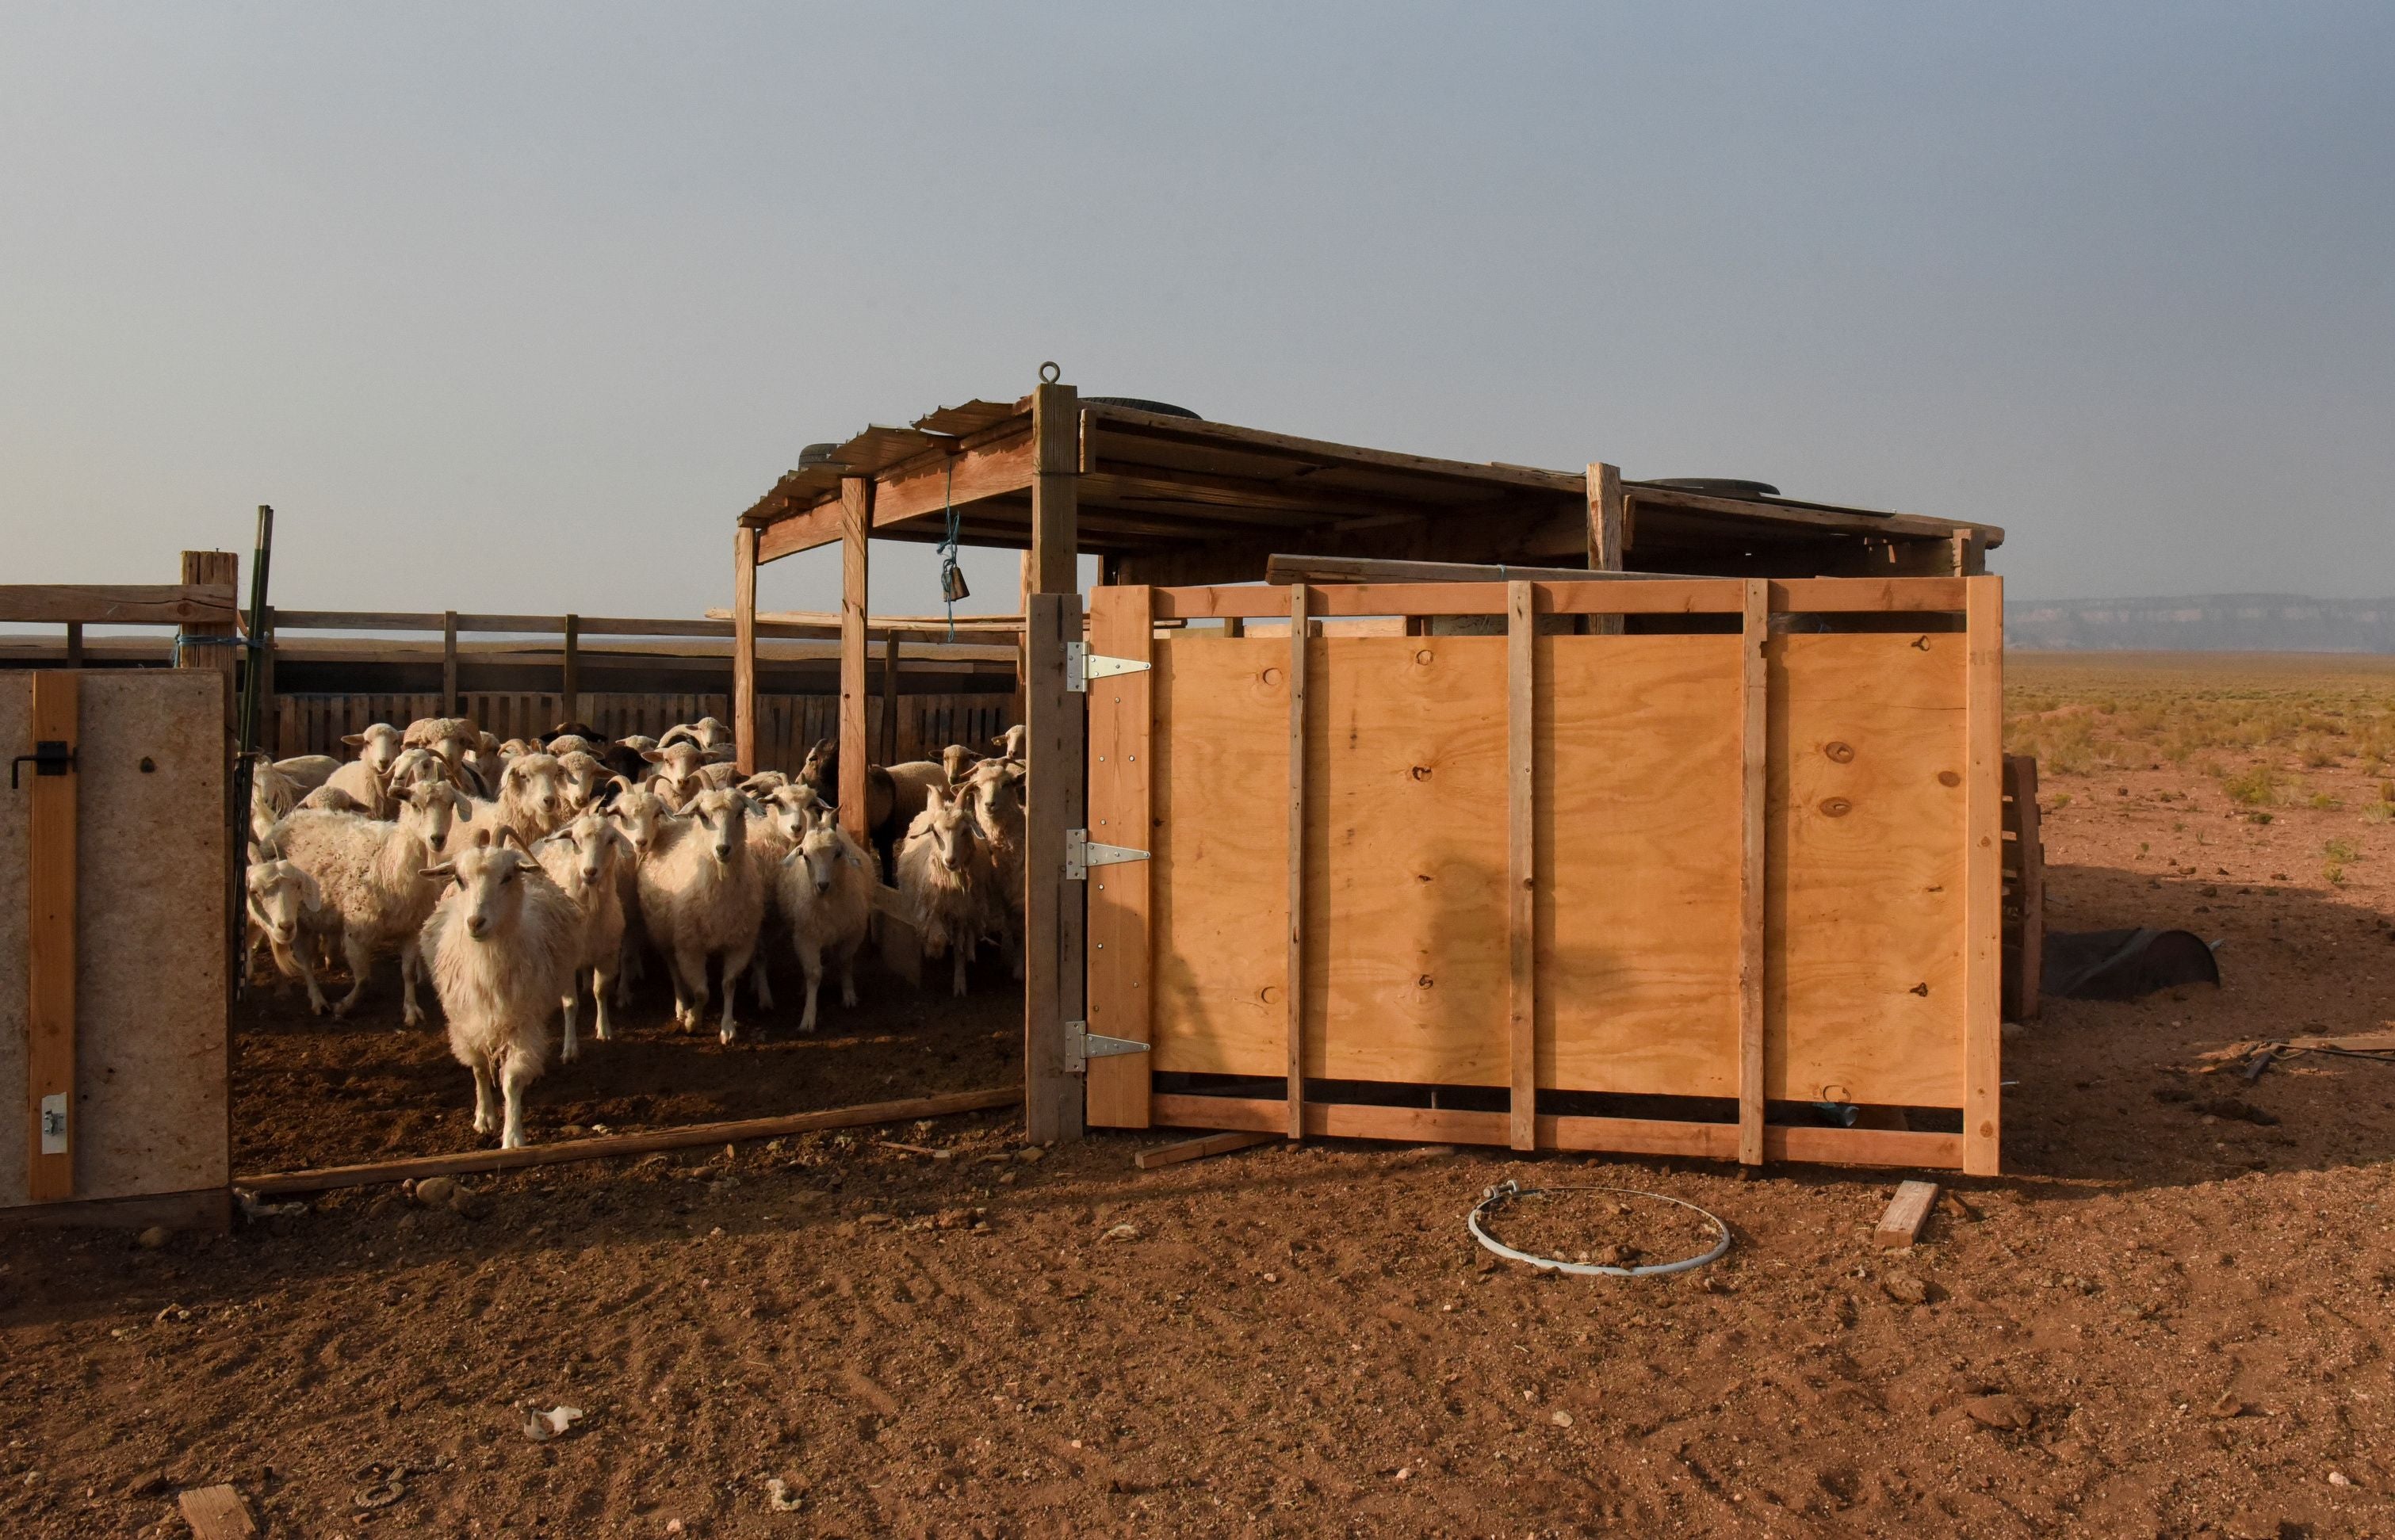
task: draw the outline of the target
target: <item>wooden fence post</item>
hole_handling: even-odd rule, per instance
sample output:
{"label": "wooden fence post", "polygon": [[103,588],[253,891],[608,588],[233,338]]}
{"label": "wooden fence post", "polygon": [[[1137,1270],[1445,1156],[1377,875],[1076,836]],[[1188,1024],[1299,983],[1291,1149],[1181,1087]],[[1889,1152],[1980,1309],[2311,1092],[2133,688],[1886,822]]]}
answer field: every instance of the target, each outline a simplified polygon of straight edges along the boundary
{"label": "wooden fence post", "polygon": [[1078,495],[1079,411],[1075,387],[1042,382],[1033,393],[1032,593],[1026,598],[1025,717],[1030,755],[1025,840],[1026,905],[1025,1027],[1025,1104],[1026,1135],[1035,1144],[1080,1138],[1085,1125],[1083,1082],[1065,1069],[1065,1022],[1085,1019],[1085,885],[1065,878],[1065,833],[1086,825],[1086,716],[1083,698],[1065,689],[1065,644],[1081,639],[1078,575]]}
{"label": "wooden fence post", "polygon": [[900,704],[899,684],[900,636],[894,628],[886,635],[883,654],[881,744],[880,761],[885,765],[899,761],[901,745],[899,725]]}
{"label": "wooden fence post", "polygon": [[[1587,567],[1592,571],[1624,572],[1628,532],[1626,503],[1619,467],[1597,461],[1587,466],[1586,487],[1588,525]],[[1617,614],[1591,616],[1588,629],[1592,634],[1619,635],[1624,631],[1624,617]]]}
{"label": "wooden fence post", "polygon": [[1740,907],[1740,939],[1737,978],[1739,1014],[1739,1161],[1752,1166],[1764,1162],[1766,1073],[1765,1005],[1766,956],[1766,855],[1768,785],[1768,664],[1765,650],[1769,629],[1769,583],[1751,579],[1744,584],[1741,634],[1741,750]]}
{"label": "wooden fence post", "polygon": [[1305,945],[1304,924],[1305,876],[1306,705],[1310,625],[1307,584],[1290,585],[1287,783],[1288,805],[1288,872],[1286,970],[1287,1136],[1291,1141],[1302,1139],[1304,1130],[1304,1085]]}
{"label": "wooden fence post", "polygon": [[[1089,830],[1092,839],[1153,851],[1155,832],[1151,810],[1152,672],[1134,671],[1093,682],[1088,694]],[[1151,862],[1132,862],[1106,866],[1090,874],[1086,920],[1092,966],[1087,1003],[1090,1032],[1136,1042],[1151,1042],[1149,926]],[[1151,1071],[1146,1055],[1128,1054],[1090,1060],[1086,1078],[1087,1115],[1092,1126],[1144,1127],[1150,1125]],[[1096,588],[1092,597],[1089,642],[1092,652],[1148,664],[1154,656],[1153,592],[1145,586]]]}
{"label": "wooden fence post", "polygon": [[874,484],[870,477],[844,477],[841,480],[842,591],[840,647],[839,788],[837,793],[841,824],[860,844],[868,841],[867,825],[867,619],[869,575],[868,546]]}
{"label": "wooden fence post", "polygon": [[756,685],[757,652],[756,642],[757,530],[744,524],[735,531],[734,588],[733,708],[736,767],[743,779],[755,773],[759,767]]}
{"label": "wooden fence post", "polygon": [[454,716],[458,714],[459,702],[457,612],[453,610],[443,612],[443,702],[439,716]]}
{"label": "wooden fence post", "polygon": [[578,616],[569,612],[563,618],[563,636],[562,667],[561,718],[566,724],[578,723]]}
{"label": "wooden fence post", "polygon": [[1537,1112],[1535,867],[1536,810],[1535,806],[1536,593],[1532,583],[1517,581],[1508,584],[1507,767],[1509,829],[1508,894],[1509,937],[1510,1137],[1513,1149],[1528,1151],[1537,1148]]}

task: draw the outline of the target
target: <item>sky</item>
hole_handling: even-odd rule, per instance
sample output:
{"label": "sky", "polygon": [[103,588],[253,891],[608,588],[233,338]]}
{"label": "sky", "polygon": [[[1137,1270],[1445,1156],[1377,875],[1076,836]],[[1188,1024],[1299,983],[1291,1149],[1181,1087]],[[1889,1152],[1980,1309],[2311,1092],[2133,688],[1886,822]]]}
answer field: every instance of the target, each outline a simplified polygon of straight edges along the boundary
{"label": "sky", "polygon": [[[970,399],[1019,396],[1049,359],[1086,393],[1155,397],[1242,425],[1462,459],[1770,480],[1793,495],[1997,523],[2012,598],[2274,590],[2346,597],[2395,593],[2395,7],[2382,4],[1143,6],[18,4],[0,24],[0,582],[171,582],[180,548],[248,548],[258,503],[277,507],[274,598],[288,607],[689,615],[729,602],[732,521],[814,442]],[[813,552],[763,570],[767,608],[829,608],[837,553]],[[873,608],[933,608],[929,550],[878,544]],[[1012,553],[969,553],[975,609],[1012,607]]]}

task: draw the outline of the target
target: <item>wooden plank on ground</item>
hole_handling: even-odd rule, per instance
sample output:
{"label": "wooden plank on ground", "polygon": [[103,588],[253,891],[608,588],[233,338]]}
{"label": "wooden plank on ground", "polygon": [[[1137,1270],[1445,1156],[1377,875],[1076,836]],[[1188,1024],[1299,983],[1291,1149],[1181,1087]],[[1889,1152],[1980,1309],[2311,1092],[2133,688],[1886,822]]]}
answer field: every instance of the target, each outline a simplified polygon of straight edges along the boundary
{"label": "wooden plank on ground", "polygon": [[1535,874],[1536,818],[1535,734],[1537,623],[1533,586],[1527,582],[1510,583],[1507,652],[1508,955],[1508,1021],[1511,1145],[1516,1150],[1535,1150],[1537,1094],[1536,909]]}
{"label": "wooden plank on ground", "polygon": [[1963,1078],[1965,1170],[1971,1175],[1997,1175],[2001,1165],[2002,763],[2003,579],[1993,576],[1967,577],[1967,731],[1964,928],[1965,976]]}
{"label": "wooden plank on ground", "polygon": [[[1092,840],[1153,850],[1151,787],[1152,669],[1091,679],[1087,697],[1089,754],[1088,825]],[[1149,914],[1151,861],[1096,867],[1088,877],[1089,1031],[1140,1043],[1150,1041]],[[1092,653],[1150,664],[1155,650],[1149,589],[1143,586],[1105,586],[1092,591],[1089,636]],[[1149,1055],[1125,1054],[1090,1060],[1086,1079],[1088,1122],[1093,1126],[1143,1127],[1148,1125]]]}
{"label": "wooden plank on ground", "polygon": [[1272,1142],[1276,1136],[1267,1133],[1237,1131],[1211,1134],[1142,1152],[1135,1156],[1135,1164],[1140,1170],[1147,1170],[1242,1150]]}
{"label": "wooden plank on ground", "polygon": [[1288,800],[1286,968],[1284,993],[1288,1098],[1286,1133],[1290,1140],[1302,1139],[1304,1133],[1305,905],[1306,902],[1305,862],[1307,727],[1306,717],[1308,660],[1310,654],[1308,586],[1300,583],[1289,588],[1290,638],[1289,644],[1287,785]]}
{"label": "wooden plank on ground", "polygon": [[856,1127],[1013,1106],[1021,1101],[1020,1088],[1008,1086],[785,1115],[695,1125],[636,1133],[600,1136],[508,1150],[491,1149],[332,1167],[235,1177],[232,1185],[261,1196],[311,1192],[443,1175],[477,1174],[723,1143],[770,1139],[814,1131]]}
{"label": "wooden plank on ground", "polygon": [[1740,650],[1741,658],[1740,935],[1738,968],[1739,1033],[1740,1162],[1758,1165],[1763,1160],[1766,1067],[1764,999],[1766,951],[1766,845],[1768,798],[1768,671],[1765,652],[1768,630],[1768,584],[1753,579],[1747,582]]}
{"label": "wooden plank on ground", "polygon": [[[30,764],[20,766],[30,791],[27,874],[28,1007],[26,1032],[27,1194],[32,1203],[60,1202],[74,1194],[74,1140],[82,1136],[75,1095],[77,1047],[76,1027],[78,773],[72,767],[65,775],[44,776]],[[31,739],[66,742],[70,753],[80,752],[80,673],[44,671],[32,674]]]}
{"label": "wooden plank on ground", "polygon": [[185,1490],[179,1494],[179,1507],[195,1540],[246,1540],[259,1533],[248,1507],[233,1486],[221,1484]]}
{"label": "wooden plank on ground", "polygon": [[1913,1245],[1940,1193],[1936,1183],[1911,1178],[1901,1182],[1874,1231],[1874,1243],[1885,1250]]}

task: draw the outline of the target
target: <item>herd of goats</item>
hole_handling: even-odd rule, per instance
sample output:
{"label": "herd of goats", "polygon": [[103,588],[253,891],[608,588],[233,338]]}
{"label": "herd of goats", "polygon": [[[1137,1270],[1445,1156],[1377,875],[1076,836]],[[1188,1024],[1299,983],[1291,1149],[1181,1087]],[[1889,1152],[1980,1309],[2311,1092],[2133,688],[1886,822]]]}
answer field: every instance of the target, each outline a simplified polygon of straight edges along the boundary
{"label": "herd of goats", "polygon": [[[952,744],[941,759],[867,768],[867,842],[853,838],[837,818],[837,745],[818,742],[795,776],[773,770],[739,777],[730,731],[714,718],[614,742],[577,723],[538,740],[497,740],[465,718],[438,717],[346,736],[357,757],[255,758],[246,887],[250,967],[263,947],[284,976],[304,981],[311,1008],[342,1017],[360,1000],[377,955],[398,954],[405,1023],[418,1025],[417,979],[430,973],[454,1055],[474,1076],[476,1131],[523,1145],[522,1092],[547,1066],[552,1017],[562,1013],[562,1058],[577,1058],[577,1008],[587,987],[596,1038],[613,1036],[609,996],[621,1007],[652,950],[666,960],[681,1029],[695,1030],[709,1005],[709,963],[720,958],[721,1042],[735,1041],[735,995],[744,981],[773,1008],[764,957],[784,928],[806,979],[801,1033],[814,1032],[826,960],[838,964],[843,1006],[856,1006],[853,962],[879,912],[913,925],[929,957],[950,956],[957,994],[981,943],[1001,944],[1023,977],[1024,730],[1010,729],[986,757]],[[317,972],[337,955],[351,975],[349,994],[328,1007]]]}

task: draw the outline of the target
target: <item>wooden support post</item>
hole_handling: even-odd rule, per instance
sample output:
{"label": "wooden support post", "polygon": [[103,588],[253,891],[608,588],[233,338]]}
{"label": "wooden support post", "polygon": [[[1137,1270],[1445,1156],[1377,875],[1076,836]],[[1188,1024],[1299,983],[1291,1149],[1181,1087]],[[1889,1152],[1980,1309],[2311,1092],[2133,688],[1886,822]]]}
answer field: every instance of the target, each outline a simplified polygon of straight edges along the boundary
{"label": "wooden support post", "polygon": [[[1149,850],[1155,849],[1151,802],[1152,672],[1139,671],[1092,681],[1086,699],[1089,726],[1089,836],[1093,840]],[[1087,906],[1091,967],[1088,998],[1090,1032],[1133,1041],[1151,1042],[1149,926],[1151,862],[1132,862],[1102,867],[1090,875]],[[1153,661],[1153,594],[1146,586],[1101,587],[1092,591],[1089,639],[1092,652],[1145,663]],[[1088,1122],[1094,1126],[1144,1127],[1149,1125],[1150,1067],[1145,1055],[1129,1054],[1090,1060],[1086,1078]]]}
{"label": "wooden support post", "polygon": [[1765,971],[1766,964],[1766,818],[1768,793],[1768,667],[1766,651],[1769,624],[1769,583],[1760,580],[1745,582],[1741,641],[1741,819],[1740,879],[1740,939],[1738,969],[1739,1029],[1739,1160],[1746,1165],[1760,1165],[1764,1161],[1766,1071],[1765,1026]]}
{"label": "wooden support post", "polygon": [[1977,530],[1957,530],[1951,536],[1952,575],[1961,576],[1986,575],[1986,537],[1984,532]]}
{"label": "wooden support post", "polygon": [[1963,1168],[1969,1175],[1998,1175],[2001,1161],[2002,776],[2003,586],[2001,577],[1966,577],[1966,714],[1967,756],[1965,809]]}
{"label": "wooden support post", "polygon": [[756,688],[757,648],[756,636],[757,531],[744,524],[735,530],[734,586],[734,647],[733,713],[737,772],[744,778],[756,772],[759,767]]}
{"label": "wooden support post", "polygon": [[1536,954],[1535,900],[1535,734],[1536,602],[1533,584],[1518,581],[1508,584],[1508,741],[1507,771],[1509,821],[1509,939],[1510,1139],[1514,1149],[1528,1151],[1537,1147]]}
{"label": "wooden support post", "polygon": [[1073,594],[1033,594],[1025,622],[1032,667],[1026,702],[1028,770],[1025,841],[1025,1099],[1026,1136],[1035,1144],[1079,1138],[1085,1125],[1084,1083],[1065,1068],[1065,1022],[1085,1020],[1086,981],[1084,969],[1085,881],[1068,880],[1065,874],[1066,833],[1083,825],[1086,738],[1082,698],[1065,689],[1065,643],[1080,636],[1079,599]]}
{"label": "wooden support post", "polygon": [[1239,638],[1245,636],[1245,618],[1234,616],[1225,618],[1223,622],[1223,634],[1225,638]]}
{"label": "wooden support post", "polygon": [[578,616],[573,613],[564,615],[562,668],[561,709],[562,722],[572,724],[580,721],[578,707]]}
{"label": "wooden support post", "polygon": [[882,711],[880,758],[884,765],[898,762],[900,748],[899,715],[900,705],[899,672],[900,655],[900,637],[894,629],[886,635],[883,652],[882,678]]}
{"label": "wooden support post", "polygon": [[[1587,465],[1586,486],[1588,528],[1587,568],[1594,572],[1624,572],[1628,533],[1626,503],[1620,468],[1613,465],[1598,462]],[[1619,614],[1589,616],[1590,634],[1619,635],[1624,630],[1624,618]]]}
{"label": "wooden support post", "polygon": [[[179,646],[175,666],[216,670],[220,680],[223,788],[222,829],[227,839],[222,886],[225,948],[228,960],[245,954],[241,949],[245,902],[245,875],[248,837],[248,808],[237,805],[234,757],[241,648],[223,641],[196,646]],[[184,551],[179,558],[182,584],[212,586],[238,597],[240,573],[239,556],[230,551]],[[237,611],[217,624],[185,623],[181,632],[185,638],[202,637],[238,638]],[[229,1014],[238,994],[240,968],[228,965],[223,977],[223,1005]],[[231,1033],[226,1037],[230,1073]]]}
{"label": "wooden support post", "polygon": [[82,622],[69,622],[65,627],[65,666],[70,669],[81,669],[84,665],[84,629]]}
{"label": "wooden support post", "polygon": [[2007,756],[2005,761],[2007,796],[2013,807],[2014,863],[2019,939],[2013,955],[2014,974],[2009,982],[2012,994],[2011,1008],[2016,1020],[2036,1020],[2042,1012],[2043,891],[2042,815],[2038,801],[2038,761],[2031,756]]}
{"label": "wooden support post", "polygon": [[1310,625],[1307,584],[1290,586],[1288,780],[1288,917],[1285,996],[1288,1091],[1286,1137],[1294,1142],[1304,1134],[1304,967],[1306,706]]}
{"label": "wooden support post", "polygon": [[[1026,720],[1026,694],[1029,670],[1028,634],[1026,629],[1017,632],[1015,639],[1017,656],[1012,722],[1020,724]],[[1027,614],[1027,599],[1033,591],[1031,552],[1026,549],[1018,553],[1018,597],[1015,611],[1017,614]],[[974,744],[977,752],[989,745]]]}
{"label": "wooden support post", "polygon": [[[28,1007],[25,1047],[28,1143],[27,1191],[33,1203],[64,1201],[74,1193],[73,1145],[80,1115],[75,1104],[76,1046],[77,766],[62,775],[40,775],[33,765],[24,765],[30,791],[27,870]],[[79,746],[79,672],[45,670],[32,677],[31,738],[65,743],[73,754]]]}
{"label": "wooden support post", "polygon": [[867,842],[868,744],[867,716],[868,546],[874,482],[867,477],[846,477],[841,480],[842,594],[840,612],[840,678],[838,799],[841,826],[860,843]]}
{"label": "wooden support post", "polygon": [[1874,1243],[1882,1249],[1907,1248],[1915,1243],[1940,1193],[1937,1184],[1924,1180],[1911,1179],[1901,1182],[1874,1231]]}
{"label": "wooden support post", "polygon": [[441,716],[459,715],[458,641],[457,612],[453,610],[443,612],[443,700]]}
{"label": "wooden support post", "polygon": [[1078,495],[1079,415],[1077,388],[1060,384],[1041,384],[1033,391],[1034,458],[1032,543],[1030,550],[1031,592],[1051,594],[1078,593]]}

